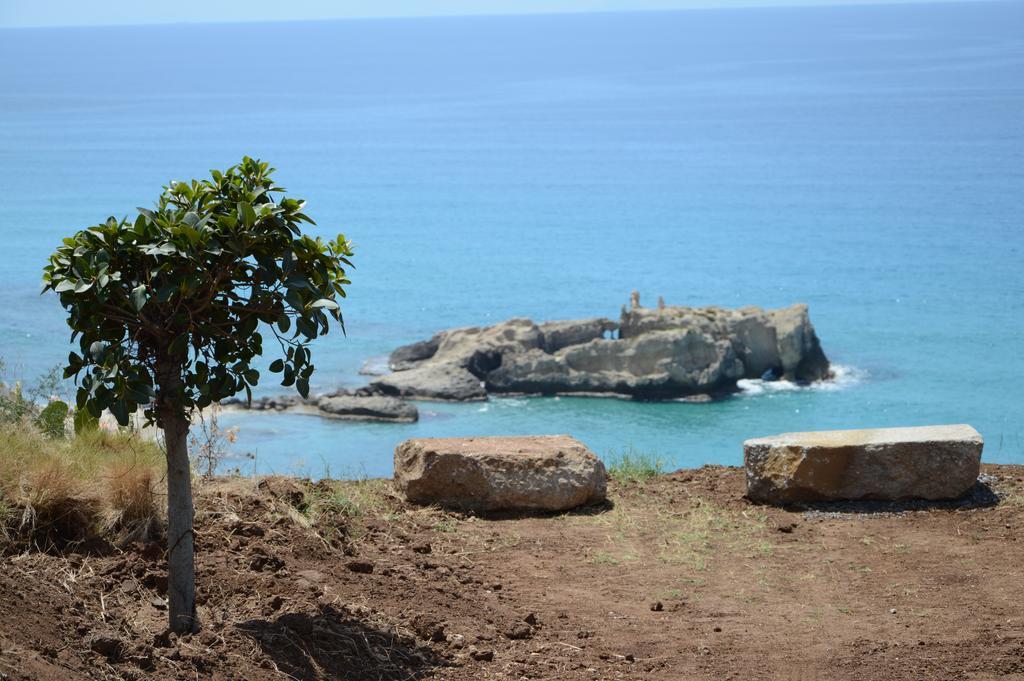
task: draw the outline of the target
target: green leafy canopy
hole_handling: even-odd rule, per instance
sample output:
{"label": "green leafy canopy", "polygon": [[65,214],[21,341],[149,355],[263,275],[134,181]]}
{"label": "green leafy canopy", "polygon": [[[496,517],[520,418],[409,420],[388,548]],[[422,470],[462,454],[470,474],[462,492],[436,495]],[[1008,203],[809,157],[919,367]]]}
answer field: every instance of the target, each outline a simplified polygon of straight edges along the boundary
{"label": "green leafy canopy", "polygon": [[96,416],[108,408],[123,425],[140,405],[149,421],[159,421],[158,407],[184,415],[245,390],[248,399],[261,374],[251,365],[263,351],[263,333],[269,328],[283,355],[271,363],[270,371],[282,374],[282,386],[293,386],[306,397],[313,368],[308,342],[328,332],[331,317],[344,329],[338,299],[344,297],[352,247],[342,234],[329,241],[301,234],[300,223],[316,224],[303,212],[305,201],[287,197],[271,178],[274,168],[246,156],[241,163],[223,172],[211,170],[211,179],[169,183],[153,210],[140,208],[134,220],[112,218],[65,238],[44,269],[43,291],[54,290],[69,315],[67,322],[81,352],[70,352],[64,378],[75,376],[78,387],[76,405]]}

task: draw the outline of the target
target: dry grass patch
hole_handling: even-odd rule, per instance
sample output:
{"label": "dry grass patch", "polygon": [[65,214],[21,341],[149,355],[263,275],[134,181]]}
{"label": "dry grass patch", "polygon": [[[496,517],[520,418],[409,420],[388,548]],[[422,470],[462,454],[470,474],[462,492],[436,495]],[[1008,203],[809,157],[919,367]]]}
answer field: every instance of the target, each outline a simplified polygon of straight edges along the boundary
{"label": "dry grass patch", "polygon": [[1011,507],[1019,508],[1024,507],[1024,487],[1014,487],[1001,498],[1001,503]]}
{"label": "dry grass patch", "polygon": [[665,562],[686,564],[697,570],[706,569],[710,558],[717,554],[726,553],[734,557],[750,558],[771,556],[775,546],[769,542],[766,519],[763,515],[749,511],[733,511],[695,497],[692,507],[679,513],[665,513],[659,512],[664,528],[661,534],[661,551],[658,557]]}
{"label": "dry grass patch", "polygon": [[[618,500],[613,509],[596,516],[572,516],[572,522],[604,528],[607,532],[603,548],[588,558],[592,561],[609,564],[647,559],[685,566],[698,572],[708,569],[712,561],[740,558],[770,557],[775,549],[765,516],[755,511],[730,509],[695,497],[689,500],[689,507],[677,510],[644,503],[643,496]],[[594,560],[599,553],[602,560]]]}
{"label": "dry grass patch", "polygon": [[90,432],[70,438],[49,437],[24,424],[5,424],[0,427],[0,524],[7,544],[26,542],[45,548],[60,548],[68,544],[101,537],[120,543],[154,536],[160,525],[165,470],[164,455],[156,444],[131,434],[102,431]]}

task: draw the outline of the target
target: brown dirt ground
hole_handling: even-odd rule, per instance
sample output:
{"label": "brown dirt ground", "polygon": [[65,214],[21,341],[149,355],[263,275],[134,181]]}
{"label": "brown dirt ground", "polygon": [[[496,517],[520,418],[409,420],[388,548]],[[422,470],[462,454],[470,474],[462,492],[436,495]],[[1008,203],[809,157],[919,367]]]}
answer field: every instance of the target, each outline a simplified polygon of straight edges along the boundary
{"label": "brown dirt ground", "polygon": [[914,509],[865,505],[842,508],[776,509],[747,503],[741,469],[714,467],[681,471],[643,483],[611,484],[609,505],[558,516],[483,518],[407,506],[394,496],[386,480],[346,484],[347,500],[314,513],[304,506],[320,488],[292,480],[220,480],[202,484],[196,496],[201,633],[180,638],[165,633],[162,591],[166,583],[159,544],[83,549],[59,555],[10,547],[0,562],[0,679],[487,679],[1024,679],[1024,543],[1017,540],[1024,514],[1024,467],[987,466],[973,504]]}

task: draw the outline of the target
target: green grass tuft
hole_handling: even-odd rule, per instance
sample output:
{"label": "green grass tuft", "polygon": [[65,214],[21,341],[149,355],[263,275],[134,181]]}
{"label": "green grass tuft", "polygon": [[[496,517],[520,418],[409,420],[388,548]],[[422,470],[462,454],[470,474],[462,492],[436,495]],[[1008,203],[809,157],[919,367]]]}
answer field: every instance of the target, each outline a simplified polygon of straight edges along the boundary
{"label": "green grass tuft", "polygon": [[607,471],[611,478],[621,483],[630,482],[641,483],[664,473],[664,462],[654,454],[638,450],[631,445],[616,453],[610,454],[606,460]]}

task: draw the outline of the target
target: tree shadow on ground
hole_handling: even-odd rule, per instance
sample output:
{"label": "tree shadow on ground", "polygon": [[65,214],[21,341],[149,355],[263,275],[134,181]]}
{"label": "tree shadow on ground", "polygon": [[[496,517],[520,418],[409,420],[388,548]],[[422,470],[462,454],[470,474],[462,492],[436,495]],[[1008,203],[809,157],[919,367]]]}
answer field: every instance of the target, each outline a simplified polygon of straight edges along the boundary
{"label": "tree shadow on ground", "polygon": [[254,640],[281,672],[295,679],[332,679],[384,681],[418,679],[430,674],[436,667],[449,665],[448,661],[426,646],[420,645],[412,637],[403,635],[385,624],[378,625],[364,621],[352,614],[324,604],[316,613],[288,613],[271,620],[250,620],[237,625],[237,629]]}
{"label": "tree shadow on ground", "polygon": [[945,500],[935,500],[915,499],[896,501],[874,500],[855,500],[820,502],[803,502],[789,506],[790,510],[801,511],[813,514],[898,514],[914,511],[943,510],[959,510],[992,507],[1000,503],[1000,496],[985,480],[979,479],[969,491],[957,499]]}

